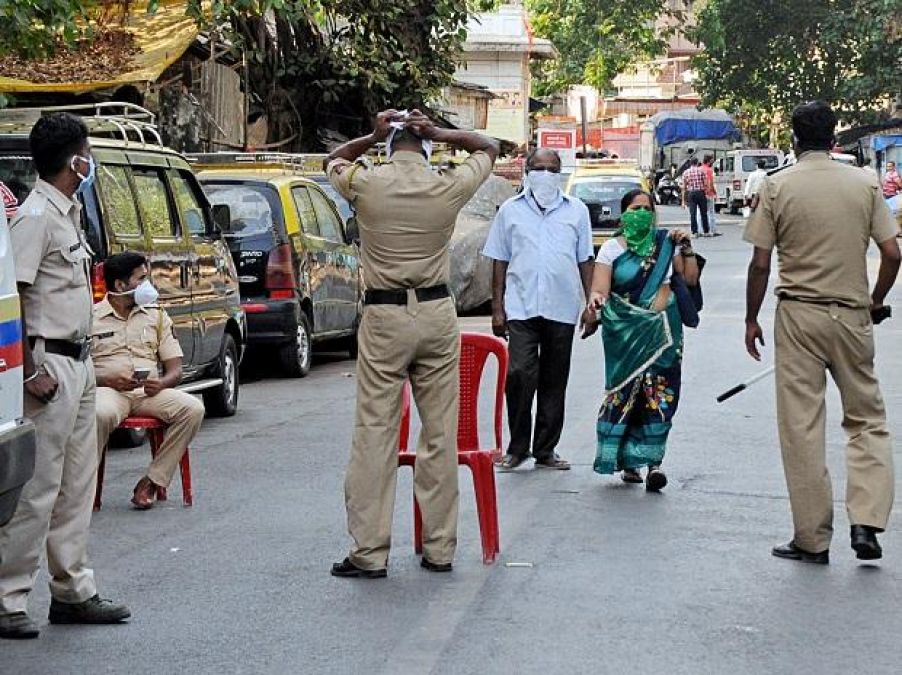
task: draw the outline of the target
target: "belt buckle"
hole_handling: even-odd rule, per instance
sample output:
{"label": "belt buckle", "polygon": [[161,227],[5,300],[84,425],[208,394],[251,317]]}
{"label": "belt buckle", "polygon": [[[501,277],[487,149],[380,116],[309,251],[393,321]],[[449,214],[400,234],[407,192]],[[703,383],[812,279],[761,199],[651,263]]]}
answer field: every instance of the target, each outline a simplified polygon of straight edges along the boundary
{"label": "belt buckle", "polygon": [[86,361],[90,354],[91,344],[91,337],[85,337],[81,342],[79,355],[78,357],[78,361]]}

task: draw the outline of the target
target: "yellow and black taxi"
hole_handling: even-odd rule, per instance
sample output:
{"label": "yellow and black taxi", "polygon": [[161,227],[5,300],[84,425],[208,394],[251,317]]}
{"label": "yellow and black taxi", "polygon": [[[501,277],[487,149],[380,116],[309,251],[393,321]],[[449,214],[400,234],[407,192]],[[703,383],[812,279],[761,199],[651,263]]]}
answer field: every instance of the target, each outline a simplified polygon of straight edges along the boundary
{"label": "yellow and black taxi", "polygon": [[569,177],[565,190],[568,195],[579,199],[584,202],[589,209],[593,235],[593,244],[596,249],[615,233],[620,215],[620,202],[623,195],[632,190],[637,189],[649,190],[649,183],[635,162],[616,160],[600,159],[598,160],[583,160]]}
{"label": "yellow and black taxi", "polygon": [[272,350],[284,375],[303,378],[311,368],[313,343],[339,340],[352,357],[356,355],[356,335],[361,312],[361,284],[358,250],[349,227],[322,186],[309,177],[322,156],[245,153],[216,153],[190,156],[210,203],[229,207],[230,222],[223,231],[238,270],[242,304],[248,320],[248,347]]}

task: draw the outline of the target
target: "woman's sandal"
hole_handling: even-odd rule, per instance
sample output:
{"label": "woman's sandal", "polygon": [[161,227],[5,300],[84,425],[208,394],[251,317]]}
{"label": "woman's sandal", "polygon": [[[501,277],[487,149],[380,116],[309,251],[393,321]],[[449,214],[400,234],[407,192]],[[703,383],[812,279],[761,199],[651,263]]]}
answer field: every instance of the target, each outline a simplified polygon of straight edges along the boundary
{"label": "woman's sandal", "polygon": [[658,466],[650,466],[646,478],[646,491],[658,492],[667,486],[667,478],[663,471],[662,472]]}
{"label": "woman's sandal", "polygon": [[637,469],[626,469],[622,471],[621,477],[623,482],[636,484],[643,483],[643,479],[640,473]]}

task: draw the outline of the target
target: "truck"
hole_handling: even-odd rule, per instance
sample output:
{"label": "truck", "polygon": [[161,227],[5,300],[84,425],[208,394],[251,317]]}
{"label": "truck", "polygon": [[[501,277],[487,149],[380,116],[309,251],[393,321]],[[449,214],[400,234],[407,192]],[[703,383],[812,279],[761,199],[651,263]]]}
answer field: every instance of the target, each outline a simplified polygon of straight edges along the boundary
{"label": "truck", "polygon": [[726,111],[718,109],[697,110],[692,109],[659,112],[640,126],[639,167],[646,174],[654,177],[655,181],[674,164],[677,168],[676,174],[681,175],[693,157],[701,158],[708,154],[714,154],[715,160],[725,157],[729,151],[739,148],[741,136],[732,118]]}

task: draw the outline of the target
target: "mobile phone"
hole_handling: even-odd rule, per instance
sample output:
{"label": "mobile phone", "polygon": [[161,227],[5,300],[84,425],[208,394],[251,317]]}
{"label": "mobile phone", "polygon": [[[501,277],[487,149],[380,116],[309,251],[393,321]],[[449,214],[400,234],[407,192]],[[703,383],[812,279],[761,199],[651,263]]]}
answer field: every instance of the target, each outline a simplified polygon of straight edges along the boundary
{"label": "mobile phone", "polygon": [[137,381],[140,382],[147,380],[151,372],[151,368],[138,368],[134,370],[133,378]]}

